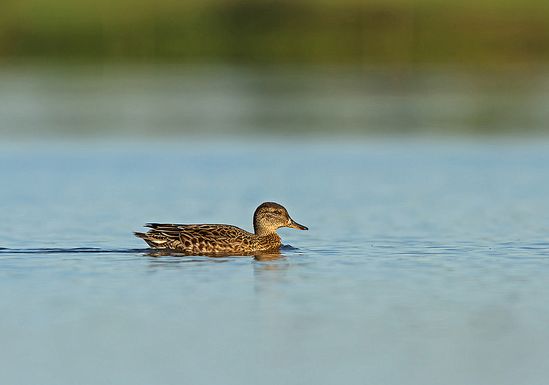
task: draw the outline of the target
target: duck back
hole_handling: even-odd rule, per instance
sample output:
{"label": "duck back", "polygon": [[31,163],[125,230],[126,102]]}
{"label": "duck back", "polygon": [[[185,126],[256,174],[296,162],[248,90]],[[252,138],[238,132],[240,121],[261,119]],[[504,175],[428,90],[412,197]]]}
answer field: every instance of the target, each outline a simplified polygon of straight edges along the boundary
{"label": "duck back", "polygon": [[152,228],[146,233],[135,233],[135,235],[145,240],[152,248],[164,250],[173,250],[178,252],[202,254],[231,253],[245,253],[260,250],[272,250],[280,248],[280,239],[277,234],[272,234],[268,236],[259,236],[232,225],[220,224],[170,224],[150,223],[145,226]]}

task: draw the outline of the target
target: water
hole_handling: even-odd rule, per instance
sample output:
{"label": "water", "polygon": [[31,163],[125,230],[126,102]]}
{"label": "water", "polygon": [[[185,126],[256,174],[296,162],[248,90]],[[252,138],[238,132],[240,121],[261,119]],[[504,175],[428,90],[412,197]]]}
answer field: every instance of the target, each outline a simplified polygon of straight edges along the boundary
{"label": "water", "polygon": [[353,134],[374,133],[379,135],[407,133],[514,133],[518,135],[548,132],[549,110],[549,70],[510,72],[485,72],[441,70],[403,70],[306,67],[298,69],[289,67],[265,69],[221,66],[77,66],[73,67],[0,65],[0,136],[47,137],[53,134],[68,136],[121,136],[125,138],[169,136],[174,134],[201,135],[274,133],[290,135],[298,133],[312,135],[349,133]]}
{"label": "water", "polygon": [[[0,312],[0,384],[257,384],[364,384],[545,384],[549,375],[549,287],[549,143],[494,140],[369,140],[311,141],[299,140],[229,141],[174,139],[171,143],[69,142],[46,145],[18,142],[3,146],[0,153],[0,213]],[[285,229],[279,231],[286,245],[279,259],[262,261],[249,257],[152,257],[132,232],[148,221],[231,223],[250,230],[252,210],[265,199],[283,203],[295,220],[311,228],[308,232]]]}

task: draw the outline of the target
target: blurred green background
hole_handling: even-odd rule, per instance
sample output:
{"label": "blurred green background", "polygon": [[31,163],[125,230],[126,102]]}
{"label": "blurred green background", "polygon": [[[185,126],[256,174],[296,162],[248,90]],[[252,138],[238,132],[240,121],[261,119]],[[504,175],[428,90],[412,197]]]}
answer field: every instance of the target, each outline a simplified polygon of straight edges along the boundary
{"label": "blurred green background", "polygon": [[489,0],[451,2],[438,0],[386,0],[382,1],[322,0],[269,1],[261,0],[205,0],[201,1],[151,0],[4,0],[0,6],[0,55],[4,58],[41,58],[101,60],[135,60],[222,61],[253,63],[308,63],[411,66],[433,64],[503,67],[549,61],[549,2],[540,0],[527,1],[513,0],[501,1]]}
{"label": "blurred green background", "polygon": [[451,2],[436,0],[387,0],[383,1],[327,0],[266,1],[238,0],[176,1],[172,0],[5,0],[0,3],[0,94],[1,132],[12,134],[63,132],[114,133],[137,132],[148,134],[243,132],[300,133],[542,133],[547,132],[549,83],[546,69],[549,62],[549,2],[538,0]]}

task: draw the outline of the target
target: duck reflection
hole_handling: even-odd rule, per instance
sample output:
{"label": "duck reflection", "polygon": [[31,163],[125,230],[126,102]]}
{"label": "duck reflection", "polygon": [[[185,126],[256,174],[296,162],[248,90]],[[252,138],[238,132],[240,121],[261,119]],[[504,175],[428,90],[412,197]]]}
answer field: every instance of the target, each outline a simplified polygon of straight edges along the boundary
{"label": "duck reflection", "polygon": [[277,253],[273,253],[257,255],[254,256],[253,266],[254,282],[254,290],[259,299],[261,299],[258,305],[261,309],[266,303],[272,303],[269,300],[265,301],[265,298],[272,298],[273,300],[277,298],[281,295],[280,287],[285,285],[287,279],[288,271],[291,265],[290,260],[283,252],[278,251]]}
{"label": "duck reflection", "polygon": [[144,255],[155,258],[164,257],[185,257],[183,258],[178,258],[175,260],[184,261],[192,260],[192,257],[201,257],[198,260],[204,261],[240,257],[247,258],[251,257],[257,261],[272,261],[283,257],[283,254],[279,251],[244,253],[186,253],[170,250],[160,250],[152,249],[147,251]]}
{"label": "duck reflection", "polygon": [[253,258],[256,261],[261,262],[265,262],[277,260],[284,257],[282,253],[278,250],[275,251],[254,253]]}

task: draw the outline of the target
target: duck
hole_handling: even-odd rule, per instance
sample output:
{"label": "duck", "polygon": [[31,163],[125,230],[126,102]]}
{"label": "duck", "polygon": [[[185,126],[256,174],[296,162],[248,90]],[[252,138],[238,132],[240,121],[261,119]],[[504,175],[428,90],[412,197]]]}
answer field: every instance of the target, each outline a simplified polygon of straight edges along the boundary
{"label": "duck", "polygon": [[257,252],[278,251],[281,245],[281,239],[276,230],[282,227],[286,227],[301,230],[308,230],[308,228],[294,221],[283,206],[274,202],[264,202],[258,206],[253,215],[253,233],[247,231],[236,226],[224,224],[182,224],[148,223],[144,226],[150,228],[146,233],[134,232],[135,236],[142,239],[152,248],[156,250],[171,251],[179,253],[200,255],[209,254],[247,254]]}

